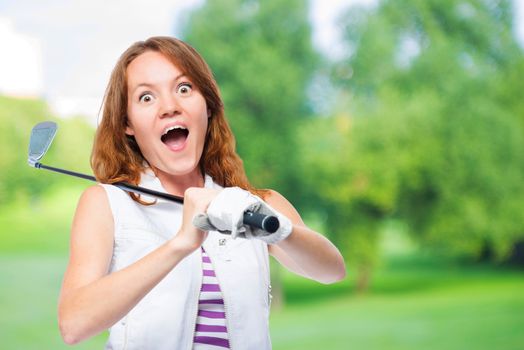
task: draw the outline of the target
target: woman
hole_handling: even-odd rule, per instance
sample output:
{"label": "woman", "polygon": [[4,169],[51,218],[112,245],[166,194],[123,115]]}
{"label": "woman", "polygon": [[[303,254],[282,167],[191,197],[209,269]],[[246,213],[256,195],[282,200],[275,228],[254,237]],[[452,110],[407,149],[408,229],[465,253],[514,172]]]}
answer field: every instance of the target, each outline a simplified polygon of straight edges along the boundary
{"label": "woman", "polygon": [[[72,225],[70,258],[64,278],[59,303],[59,326],[65,343],[74,344],[110,328],[107,349],[266,349],[271,347],[268,324],[270,294],[268,253],[294,273],[324,283],[332,283],[345,277],[345,266],[340,253],[327,239],[307,227],[291,204],[275,191],[254,189],[247,180],[242,163],[234,148],[234,138],[226,121],[217,85],[208,66],[194,49],[182,41],[166,37],[155,37],[134,44],[121,56],[113,71],[106,92],[102,119],[96,134],[92,156],[92,167],[98,180],[106,184],[123,181],[184,197],[184,205],[128,194],[111,185],[96,185],[87,189],[81,196]],[[281,227],[276,233],[269,235],[244,227],[238,219],[244,209],[254,205],[280,217]],[[209,229],[233,232],[229,236]]]}

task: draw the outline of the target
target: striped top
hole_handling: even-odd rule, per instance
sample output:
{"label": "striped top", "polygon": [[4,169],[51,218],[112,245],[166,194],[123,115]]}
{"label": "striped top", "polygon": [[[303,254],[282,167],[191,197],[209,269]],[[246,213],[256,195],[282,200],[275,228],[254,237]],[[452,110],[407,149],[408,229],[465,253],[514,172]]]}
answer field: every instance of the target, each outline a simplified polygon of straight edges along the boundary
{"label": "striped top", "polygon": [[226,322],[226,317],[224,303],[219,284],[210,259],[202,246],[202,259],[203,277],[201,289],[199,297],[199,304],[193,346],[193,350],[229,349],[230,348]]}

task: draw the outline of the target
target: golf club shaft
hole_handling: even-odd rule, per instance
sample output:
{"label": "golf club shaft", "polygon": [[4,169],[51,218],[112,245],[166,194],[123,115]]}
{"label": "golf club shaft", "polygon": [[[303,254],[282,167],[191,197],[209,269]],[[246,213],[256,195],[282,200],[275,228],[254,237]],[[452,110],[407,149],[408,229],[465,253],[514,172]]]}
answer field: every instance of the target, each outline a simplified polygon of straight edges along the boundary
{"label": "golf club shaft", "polygon": [[[269,216],[249,211],[245,211],[243,218],[243,223],[247,225],[262,229],[270,233],[275,232],[279,227],[279,220],[274,216]],[[156,191],[146,188],[137,186],[122,182],[119,182],[111,184],[127,192],[131,192],[162,199],[183,204],[183,197],[175,196],[167,193]],[[45,165],[37,161],[34,166],[36,168],[44,169],[92,181],[97,182],[96,178],[93,176],[67,170]]]}

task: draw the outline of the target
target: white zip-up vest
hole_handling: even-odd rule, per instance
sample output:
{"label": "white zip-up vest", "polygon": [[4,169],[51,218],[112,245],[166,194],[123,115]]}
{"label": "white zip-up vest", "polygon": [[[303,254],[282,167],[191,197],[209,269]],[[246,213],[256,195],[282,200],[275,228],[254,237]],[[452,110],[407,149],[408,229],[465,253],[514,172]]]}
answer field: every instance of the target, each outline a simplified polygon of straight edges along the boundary
{"label": "white zip-up vest", "polygon": [[[231,239],[230,236],[211,231],[203,245],[213,264],[223,295],[231,349],[236,350],[250,349],[257,350],[270,349],[269,325],[270,283],[268,252],[267,245],[260,240]],[[183,260],[123,318],[111,327],[106,349],[175,350],[188,350],[192,349],[198,306],[198,300],[202,278],[201,250],[197,249]],[[183,205],[162,200],[151,206],[144,206],[132,200],[126,192],[110,185],[102,185],[106,191],[114,220],[114,246],[110,272],[117,271],[135,262],[164,243],[175,235],[181,226]],[[154,190],[166,192],[159,181],[150,170],[142,175],[140,185]],[[205,187],[221,188],[210,177],[206,176]],[[152,198],[141,196],[149,202]]]}

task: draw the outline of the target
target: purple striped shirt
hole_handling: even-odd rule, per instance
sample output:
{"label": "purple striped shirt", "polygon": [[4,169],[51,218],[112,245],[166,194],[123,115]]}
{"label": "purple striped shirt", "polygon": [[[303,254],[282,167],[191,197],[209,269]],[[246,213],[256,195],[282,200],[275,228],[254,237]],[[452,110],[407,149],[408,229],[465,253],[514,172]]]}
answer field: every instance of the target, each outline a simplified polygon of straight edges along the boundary
{"label": "purple striped shirt", "polygon": [[202,246],[202,259],[203,277],[199,300],[199,304],[195,330],[193,346],[193,350],[230,349],[227,329],[224,302],[218,280],[215,274],[212,262]]}

